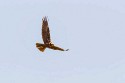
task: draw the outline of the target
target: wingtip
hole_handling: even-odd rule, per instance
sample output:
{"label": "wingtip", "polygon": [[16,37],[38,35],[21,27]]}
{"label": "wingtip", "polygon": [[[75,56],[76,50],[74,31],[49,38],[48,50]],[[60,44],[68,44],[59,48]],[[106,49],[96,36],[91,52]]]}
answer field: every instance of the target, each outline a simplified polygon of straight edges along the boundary
{"label": "wingtip", "polygon": [[67,51],[69,51],[69,49],[64,50]]}
{"label": "wingtip", "polygon": [[44,16],[42,19],[43,21],[47,21],[48,20],[48,16]]}

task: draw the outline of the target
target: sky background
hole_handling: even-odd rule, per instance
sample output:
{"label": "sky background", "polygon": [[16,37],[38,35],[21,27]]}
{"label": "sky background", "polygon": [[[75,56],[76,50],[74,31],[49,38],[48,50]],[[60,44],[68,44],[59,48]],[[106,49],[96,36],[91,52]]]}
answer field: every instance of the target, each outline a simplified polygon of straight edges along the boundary
{"label": "sky background", "polygon": [[[0,0],[0,43],[0,83],[125,83],[125,0]],[[38,42],[43,43],[41,35],[42,17],[44,16],[48,16],[52,42],[56,45],[61,47],[65,49],[71,49],[65,52],[50,50],[52,49],[46,49],[45,52],[41,52],[35,47],[35,43]]]}

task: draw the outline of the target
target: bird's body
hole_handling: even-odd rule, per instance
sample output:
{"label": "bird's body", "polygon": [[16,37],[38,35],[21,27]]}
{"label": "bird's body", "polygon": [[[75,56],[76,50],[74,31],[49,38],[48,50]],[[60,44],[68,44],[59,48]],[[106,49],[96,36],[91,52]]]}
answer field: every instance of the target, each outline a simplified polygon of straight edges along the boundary
{"label": "bird's body", "polygon": [[44,52],[45,49],[48,48],[55,50],[66,51],[68,51],[68,49],[66,50],[63,49],[54,45],[51,41],[50,37],[50,33],[48,24],[47,17],[43,17],[42,22],[42,37],[44,44],[38,43],[36,43],[36,47],[41,51]]}

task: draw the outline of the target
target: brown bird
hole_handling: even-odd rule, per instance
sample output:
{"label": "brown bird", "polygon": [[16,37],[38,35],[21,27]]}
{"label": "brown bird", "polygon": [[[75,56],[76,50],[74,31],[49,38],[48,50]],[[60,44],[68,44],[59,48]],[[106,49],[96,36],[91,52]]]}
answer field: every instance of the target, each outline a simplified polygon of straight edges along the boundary
{"label": "brown bird", "polygon": [[44,44],[38,43],[36,43],[36,46],[40,51],[45,52],[43,51],[47,48],[55,50],[66,51],[70,50],[69,49],[65,50],[61,48],[56,46],[51,42],[50,35],[50,30],[49,29],[47,17],[43,17],[42,22],[42,37]]}

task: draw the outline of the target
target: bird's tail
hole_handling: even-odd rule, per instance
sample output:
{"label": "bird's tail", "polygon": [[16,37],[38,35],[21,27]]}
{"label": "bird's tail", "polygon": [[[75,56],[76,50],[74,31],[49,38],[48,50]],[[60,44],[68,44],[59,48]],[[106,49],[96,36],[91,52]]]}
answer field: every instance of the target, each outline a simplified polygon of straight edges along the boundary
{"label": "bird's tail", "polygon": [[42,51],[43,53],[46,48],[45,44],[36,43],[36,47],[41,51]]}

